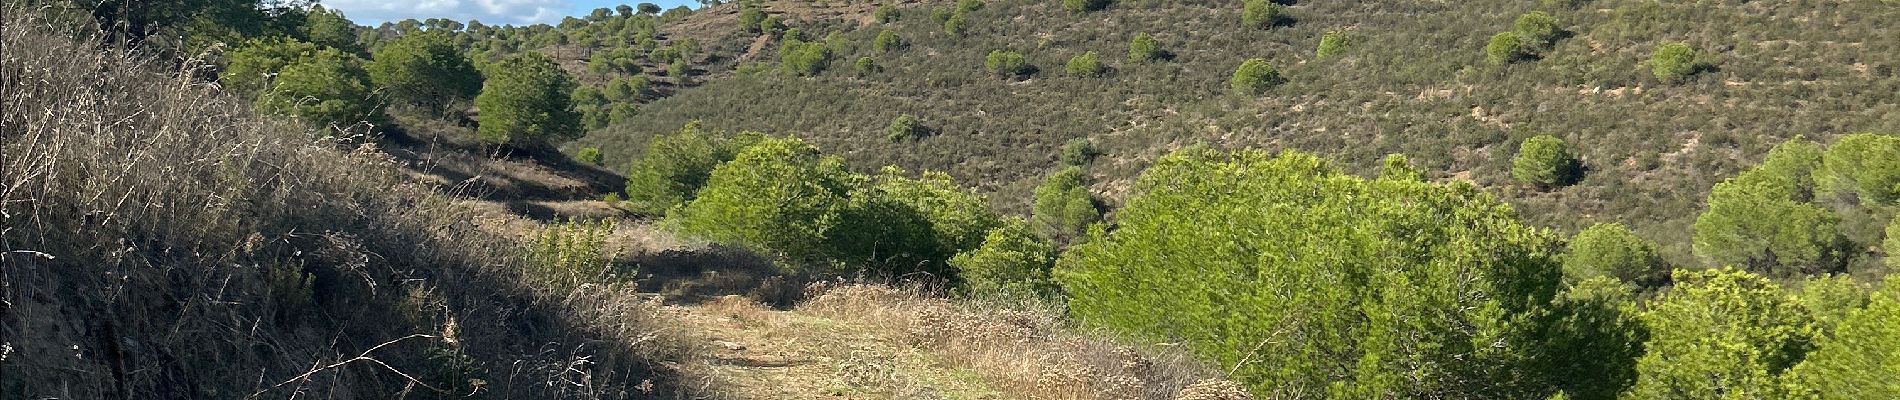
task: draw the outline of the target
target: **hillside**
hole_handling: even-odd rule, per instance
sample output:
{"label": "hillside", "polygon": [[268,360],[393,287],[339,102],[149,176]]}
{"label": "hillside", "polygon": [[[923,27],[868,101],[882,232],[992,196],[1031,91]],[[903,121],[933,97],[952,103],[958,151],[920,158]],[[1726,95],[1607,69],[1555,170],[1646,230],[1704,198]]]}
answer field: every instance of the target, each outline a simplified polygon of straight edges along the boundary
{"label": "hillside", "polygon": [[[1244,27],[1238,2],[1124,1],[1095,12],[1070,13],[1052,1],[992,0],[966,15],[968,29],[960,35],[949,34],[931,14],[951,11],[950,3],[902,4],[895,23],[868,23],[863,4],[809,11],[803,2],[765,2],[765,9],[786,19],[810,41],[838,31],[846,43],[824,71],[810,78],[774,71],[773,45],[735,56],[758,72],[715,75],[699,86],[641,105],[634,121],[590,132],[580,143],[602,148],[613,166],[636,157],[646,139],[698,119],[710,128],[795,134],[866,169],[884,165],[947,171],[961,182],[995,192],[1000,207],[1025,212],[1030,186],[1057,165],[1058,148],[1071,139],[1089,137],[1104,154],[1089,165],[1096,191],[1116,200],[1125,196],[1134,176],[1161,154],[1196,142],[1231,148],[1301,149],[1332,157],[1354,171],[1367,172],[1387,153],[1403,153],[1437,179],[1470,179],[1505,197],[1535,223],[1572,231],[1596,222],[1620,221],[1662,244],[1672,262],[1691,265],[1687,229],[1711,185],[1760,160],[1770,146],[1799,135],[1824,142],[1847,133],[1899,131],[1900,32],[1883,24],[1900,17],[1900,9],[1881,1],[1675,3],[1633,0],[1558,2],[1298,2],[1286,8],[1289,21],[1269,29]],[[1546,192],[1510,180],[1510,160],[1523,138],[1548,133],[1567,140],[1588,171],[1579,183]],[[1514,17],[1540,9],[1558,18],[1563,35],[1539,58],[1505,65],[1486,62],[1485,40],[1512,27]],[[1664,83],[1650,73],[1649,53],[1664,42],[1682,42],[1700,50],[1707,67],[1682,83]],[[665,26],[689,26],[708,43],[755,42],[732,21],[740,4],[727,4]],[[1258,96],[1229,96],[1227,78],[1242,58],[1265,57],[1286,80]],[[1021,79],[1004,79],[984,70],[984,55],[999,49],[1021,51],[1038,71]],[[901,114],[915,115],[934,134],[897,144],[883,138],[884,127]],[[1095,51],[1109,68],[1103,78],[1069,76],[1062,70],[1069,57]],[[1127,62],[1128,42],[1137,33],[1151,33],[1168,57],[1148,62]],[[1346,51],[1320,60],[1314,52],[1322,35],[1336,30],[1355,38]],[[888,28],[908,45],[885,53],[872,51],[873,38]],[[860,75],[851,65],[859,57],[872,57],[882,71]]]}

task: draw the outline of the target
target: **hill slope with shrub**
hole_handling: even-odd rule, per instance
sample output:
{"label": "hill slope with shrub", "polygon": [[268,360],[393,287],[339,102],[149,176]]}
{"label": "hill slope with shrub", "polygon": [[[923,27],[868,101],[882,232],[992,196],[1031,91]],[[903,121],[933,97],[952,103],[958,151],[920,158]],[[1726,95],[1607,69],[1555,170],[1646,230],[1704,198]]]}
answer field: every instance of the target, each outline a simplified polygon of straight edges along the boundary
{"label": "hill slope with shrub", "polygon": [[[1663,244],[1662,253],[1676,263],[1690,264],[1688,229],[1708,190],[1786,139],[1801,136],[1824,142],[1848,133],[1900,131],[1900,39],[1884,22],[1900,18],[1900,7],[1885,1],[1668,3],[1642,0],[1407,2],[1300,2],[1282,7],[1266,23],[1248,24],[1241,3],[1185,0],[1118,1],[1099,11],[1070,11],[1055,1],[973,1],[895,4],[893,18],[864,18],[865,5],[800,4],[796,13],[780,2],[721,5],[683,18],[705,34],[706,48],[739,49],[720,40],[752,43],[731,72],[638,106],[637,117],[590,133],[579,142],[601,148],[613,164],[637,158],[647,139],[697,119],[710,128],[796,135],[865,169],[886,165],[948,172],[960,182],[993,191],[1006,210],[1025,210],[1033,183],[1058,166],[1061,146],[1077,138],[1088,138],[1102,155],[1088,164],[1098,192],[1116,202],[1127,193],[1135,174],[1172,149],[1198,143],[1235,148],[1297,149],[1335,158],[1351,172],[1371,172],[1385,153],[1405,153],[1432,178],[1470,179],[1516,204],[1532,222],[1573,231],[1597,222],[1620,222]],[[1510,174],[1519,143],[1542,134],[1566,140],[1582,174],[1566,186],[1519,184]],[[786,43],[825,43],[827,67],[814,72],[790,73],[770,56]],[[798,33],[797,41],[744,31],[732,16],[758,6]],[[1237,94],[1230,81],[1243,60],[1262,58],[1278,78],[1255,93]],[[908,114],[925,134],[906,141],[881,137],[893,121]],[[996,50],[1021,55],[1021,70],[1000,74],[985,64]],[[1066,71],[1073,59],[1093,51],[1102,70]],[[1126,58],[1137,36],[1151,37],[1154,52]],[[1500,60],[1486,54],[1493,37],[1514,38]],[[698,20],[714,18],[730,24],[725,32]]]}

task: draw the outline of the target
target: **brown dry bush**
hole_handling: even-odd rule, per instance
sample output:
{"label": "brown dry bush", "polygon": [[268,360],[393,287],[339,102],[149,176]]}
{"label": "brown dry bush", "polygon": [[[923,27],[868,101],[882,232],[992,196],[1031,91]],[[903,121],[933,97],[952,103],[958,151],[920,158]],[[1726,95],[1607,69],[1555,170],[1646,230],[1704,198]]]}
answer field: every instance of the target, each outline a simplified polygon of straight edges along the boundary
{"label": "brown dry bush", "polygon": [[881,285],[819,282],[807,288],[810,299],[797,309],[814,315],[882,329],[940,357],[937,362],[979,374],[1006,398],[1043,399],[1173,399],[1181,390],[1194,382],[1217,377],[1219,373],[1194,360],[1189,353],[1163,345],[1138,347],[1116,342],[1108,335],[1080,331],[1058,311],[1001,299],[946,299],[921,288],[896,288]]}
{"label": "brown dry bush", "polygon": [[470,211],[404,178],[386,156],[368,147],[347,151],[304,127],[252,116],[246,105],[191,79],[192,69],[168,75],[170,64],[90,35],[61,33],[72,26],[17,5],[1,7],[0,123],[0,286],[0,392],[24,398],[449,398],[471,396],[510,398],[648,398],[684,390],[678,374],[661,362],[693,351],[665,332],[649,307],[618,285],[584,285],[573,291],[547,290],[519,272],[527,260],[518,241],[483,231]]}

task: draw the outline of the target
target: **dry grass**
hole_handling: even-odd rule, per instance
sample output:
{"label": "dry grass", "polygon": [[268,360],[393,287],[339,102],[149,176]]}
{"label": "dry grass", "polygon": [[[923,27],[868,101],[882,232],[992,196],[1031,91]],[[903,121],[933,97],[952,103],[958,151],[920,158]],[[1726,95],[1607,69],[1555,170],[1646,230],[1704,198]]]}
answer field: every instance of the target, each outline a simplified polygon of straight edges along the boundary
{"label": "dry grass", "polygon": [[1079,331],[1053,310],[1024,311],[1020,306],[981,301],[954,301],[929,295],[926,291],[859,284],[823,285],[813,285],[813,298],[798,307],[797,311],[879,331],[879,335],[897,338],[932,355],[940,367],[971,371],[1001,395],[996,398],[1036,399],[1173,399],[1192,383],[1219,375],[1178,349],[1159,346],[1140,348],[1118,343],[1103,336]]}
{"label": "dry grass", "polygon": [[665,327],[673,326],[625,284],[584,284],[572,291],[541,287],[522,273],[525,258],[519,239],[483,230],[477,214],[405,176],[388,154],[327,139],[303,127],[251,115],[247,104],[192,80],[194,61],[178,72],[168,63],[87,35],[71,36],[72,24],[44,18],[40,11],[9,5],[0,7],[0,58],[0,287],[0,346],[10,350],[0,368],[0,390],[9,398],[457,398],[657,398],[690,395],[700,383],[683,377],[668,361],[690,357],[698,348]]}

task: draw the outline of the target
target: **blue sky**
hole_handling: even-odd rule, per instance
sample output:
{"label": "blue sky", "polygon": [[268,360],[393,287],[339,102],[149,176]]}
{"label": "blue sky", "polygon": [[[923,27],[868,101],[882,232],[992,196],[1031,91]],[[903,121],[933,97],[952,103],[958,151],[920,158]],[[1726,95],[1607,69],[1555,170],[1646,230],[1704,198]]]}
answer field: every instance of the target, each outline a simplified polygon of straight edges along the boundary
{"label": "blue sky", "polygon": [[383,22],[407,19],[448,18],[464,22],[475,19],[491,25],[511,24],[556,23],[564,17],[585,15],[597,8],[610,8],[622,4],[635,5],[642,2],[650,2],[668,8],[684,5],[699,7],[694,0],[442,0],[324,0],[320,2],[325,7],[340,10],[358,25],[376,25]]}

